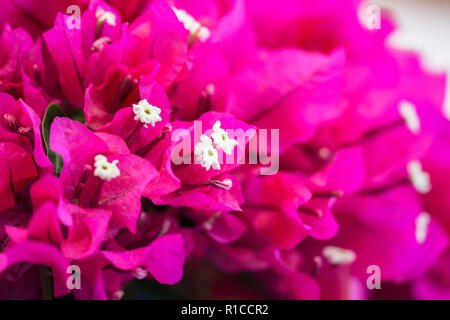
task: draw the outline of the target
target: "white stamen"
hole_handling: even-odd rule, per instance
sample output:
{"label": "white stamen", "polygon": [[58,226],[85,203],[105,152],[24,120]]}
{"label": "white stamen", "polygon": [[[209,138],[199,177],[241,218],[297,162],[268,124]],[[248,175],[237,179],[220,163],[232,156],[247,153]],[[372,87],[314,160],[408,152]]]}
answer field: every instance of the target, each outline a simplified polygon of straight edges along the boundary
{"label": "white stamen", "polygon": [[421,125],[420,120],[417,114],[415,106],[411,103],[407,101],[401,101],[398,106],[398,109],[400,114],[405,121],[407,126],[411,132],[415,134],[419,134],[421,130]]}
{"label": "white stamen", "polygon": [[202,42],[204,42],[209,38],[211,34],[209,29],[203,26],[198,30],[196,35],[198,39]]}
{"label": "white stamen", "polygon": [[220,170],[220,165],[218,159],[218,152],[214,147],[210,138],[204,134],[200,136],[201,141],[196,144],[194,150],[195,159],[200,162],[201,166],[209,170],[211,166],[215,169]]}
{"label": "white stamen", "polygon": [[413,185],[417,192],[424,194],[428,193],[431,189],[430,177],[429,174],[423,171],[422,168],[421,162],[417,160],[413,160],[409,162],[408,161],[407,168],[408,174]]}
{"label": "white stamen", "polygon": [[133,275],[136,279],[141,280],[147,278],[148,274],[148,273],[147,269],[140,267],[138,267],[134,270]]}
{"label": "white stamen", "polygon": [[105,22],[110,25],[112,26],[116,26],[116,17],[114,13],[107,11],[106,11],[99,7],[96,11],[96,18],[101,22]]}
{"label": "white stamen", "polygon": [[120,176],[120,171],[118,167],[117,166],[118,160],[113,160],[112,162],[108,162],[107,158],[104,156],[99,154],[95,158],[95,165],[94,176],[97,176],[103,180],[109,181],[114,178]]}
{"label": "white stamen", "polygon": [[415,231],[415,235],[416,239],[419,244],[423,244],[425,241],[427,237],[428,231],[428,226],[430,222],[431,218],[429,214],[426,212],[422,212],[416,217],[415,222],[416,227]]}
{"label": "white stamen", "polygon": [[184,10],[175,8],[176,7],[172,7],[178,19],[190,33],[192,37],[193,35],[201,41],[204,42],[210,37],[210,30],[206,27],[202,26],[196,19]]}
{"label": "white stamen", "polygon": [[343,265],[350,264],[354,262],[356,258],[356,256],[355,252],[351,250],[333,246],[327,246],[323,248],[322,252],[323,256],[327,259],[330,264],[337,265]]}
{"label": "white stamen", "polygon": [[223,181],[217,180],[211,180],[211,184],[217,187],[227,190],[231,190],[231,189],[233,186],[232,180],[227,178],[228,179],[221,180]]}
{"label": "white stamen", "polygon": [[142,100],[137,103],[139,104],[133,104],[133,111],[135,115],[135,120],[140,120],[143,124],[144,122],[144,127],[147,128],[149,123],[154,127],[156,122],[162,121],[162,118],[160,117],[161,109],[157,107],[152,105],[145,99]]}
{"label": "white stamen", "polygon": [[223,129],[221,127],[221,123],[220,121],[216,121],[216,122],[213,126],[213,132],[211,135],[214,141],[214,145],[218,150],[223,149],[223,151],[230,156],[235,146],[239,143],[234,139],[228,137],[228,133]]}

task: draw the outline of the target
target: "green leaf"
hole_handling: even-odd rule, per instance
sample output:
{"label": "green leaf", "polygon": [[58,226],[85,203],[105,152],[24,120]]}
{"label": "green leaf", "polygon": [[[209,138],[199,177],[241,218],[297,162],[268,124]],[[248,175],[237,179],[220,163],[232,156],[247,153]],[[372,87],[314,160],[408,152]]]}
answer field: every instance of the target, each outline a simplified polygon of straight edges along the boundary
{"label": "green leaf", "polygon": [[54,175],[58,177],[61,172],[63,167],[63,159],[59,154],[55,152],[50,149],[50,144],[49,140],[50,136],[50,128],[53,121],[56,117],[62,117],[64,114],[56,103],[51,103],[47,108],[42,123],[42,132],[44,144],[46,151],[47,156],[50,160],[54,167]]}
{"label": "green leaf", "polygon": [[74,120],[83,124],[85,124],[86,120],[84,112],[81,110],[76,110],[71,114],[69,115],[70,119]]}

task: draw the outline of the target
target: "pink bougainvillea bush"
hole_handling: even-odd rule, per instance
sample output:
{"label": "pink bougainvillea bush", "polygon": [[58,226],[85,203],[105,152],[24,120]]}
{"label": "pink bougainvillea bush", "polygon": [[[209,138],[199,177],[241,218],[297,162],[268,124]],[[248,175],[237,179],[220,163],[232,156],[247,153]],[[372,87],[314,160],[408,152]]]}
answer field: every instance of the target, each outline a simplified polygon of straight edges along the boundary
{"label": "pink bougainvillea bush", "polygon": [[198,299],[373,299],[377,298],[450,299],[450,187],[450,125],[442,112],[445,90],[445,76],[427,71],[416,54],[387,47],[386,38],[396,27],[386,12],[381,14],[378,28],[368,28],[361,14],[362,3],[357,0],[166,0],[56,0],[44,1],[0,0],[0,299],[35,299],[71,296],[77,299],[122,299],[131,286],[144,283],[150,288],[163,288],[176,296]]}

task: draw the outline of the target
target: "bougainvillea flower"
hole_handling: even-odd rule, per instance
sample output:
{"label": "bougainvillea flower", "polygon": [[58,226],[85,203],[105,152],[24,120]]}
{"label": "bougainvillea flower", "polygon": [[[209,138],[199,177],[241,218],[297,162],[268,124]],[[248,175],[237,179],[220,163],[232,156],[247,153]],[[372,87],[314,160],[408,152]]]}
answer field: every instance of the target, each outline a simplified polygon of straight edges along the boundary
{"label": "bougainvillea flower", "polygon": [[20,82],[21,78],[21,71],[20,69],[29,51],[33,45],[33,41],[26,31],[20,28],[12,30],[9,24],[5,24],[0,37],[0,46],[2,50],[0,53],[0,90],[20,96],[21,90]]}
{"label": "bougainvillea flower", "polygon": [[4,210],[10,208],[17,201],[16,197],[20,198],[19,194],[26,184],[33,181],[38,175],[38,166],[45,170],[50,170],[51,163],[45,154],[40,130],[41,122],[39,118],[35,112],[21,100],[16,101],[13,97],[0,92],[0,99],[2,106],[2,117],[0,121],[1,160],[2,164],[2,177],[1,181],[2,185],[2,199],[0,207]]}
{"label": "bougainvillea flower", "polygon": [[[126,140],[131,150],[136,150],[145,145],[147,141],[150,141],[160,134],[162,126],[168,123],[170,119],[170,109],[168,99],[161,85],[154,81],[156,73],[159,65],[155,62],[147,65],[141,72],[149,72],[138,84],[133,86],[133,80],[128,76],[130,71],[124,66],[120,66],[111,70],[107,77],[107,82],[100,87],[90,87],[87,91],[86,99],[87,104],[85,110],[89,126],[105,132],[114,134],[119,136]],[[136,120],[136,114],[131,104],[138,104],[138,102],[143,100],[163,111],[159,115],[161,119],[156,125],[155,129],[148,130]],[[125,84],[130,86],[128,92],[123,92],[122,97],[109,94],[116,91],[119,96],[120,91]],[[138,70],[130,72],[134,75]],[[140,124],[143,128],[137,128]],[[134,132],[139,129],[140,131]]]}
{"label": "bougainvillea flower", "polygon": [[[98,52],[108,45],[119,41],[121,36],[121,21],[117,14],[113,12],[113,9],[101,2],[93,2],[91,7],[82,15],[80,23],[80,28],[71,27],[69,17],[62,14],[57,14],[54,27],[43,34],[44,39],[52,58],[58,69],[59,82],[65,95],[71,104],[78,109],[82,109],[84,105],[84,92],[88,84],[84,82],[85,77],[92,81],[98,79],[98,75],[94,77],[91,73],[103,71],[105,73],[108,68],[108,63],[112,66],[120,62],[121,57],[118,53],[116,59],[107,53],[102,55],[102,61],[98,61]],[[103,18],[106,15],[112,15],[114,19],[107,20]],[[115,46],[113,48],[120,52]],[[111,47],[106,50],[112,50]]]}
{"label": "bougainvillea flower", "polygon": [[164,1],[159,0],[151,2],[144,14],[140,16],[130,25],[126,43],[126,52],[125,63],[132,68],[136,68],[143,63],[149,60],[157,60],[161,66],[157,76],[158,82],[165,87],[169,86],[182,75],[187,67],[187,46],[188,32],[183,26],[169,5]]}
{"label": "bougainvillea flower", "polygon": [[[64,185],[64,193],[67,198],[77,200],[81,206],[101,209],[112,210],[111,224],[116,228],[128,227],[133,233],[140,213],[140,198],[146,186],[156,175],[156,171],[149,162],[131,154],[112,154],[107,143],[85,127],[77,122],[64,118],[57,118],[52,125],[50,140],[52,150],[60,154],[63,160],[64,166],[61,175]],[[120,175],[108,181],[95,176],[94,166],[99,154],[107,157],[108,162],[117,161],[120,171]]]}
{"label": "bougainvillea flower", "polygon": [[26,149],[34,158],[37,165],[41,167],[48,167],[52,165],[45,154],[41,134],[41,121],[35,111],[21,100],[16,101],[10,96],[0,92],[0,101],[2,105],[2,117],[0,120],[1,125],[0,130],[0,139],[1,141],[14,143]]}
{"label": "bougainvillea flower", "polygon": [[[0,241],[0,298],[34,299],[66,296],[78,299],[126,299],[139,291],[132,288],[150,281],[160,282],[173,297],[233,299],[369,299],[386,298],[447,299],[449,295],[449,236],[450,228],[448,187],[450,147],[449,122],[444,115],[445,75],[427,71],[416,53],[395,49],[386,42],[394,27],[389,15],[380,11],[379,28],[371,29],[363,17],[368,4],[359,0],[288,0],[270,1],[240,0],[122,0],[38,1],[0,0]],[[369,291],[368,270],[380,270],[379,284]],[[157,291],[147,295],[159,298]]]}
{"label": "bougainvillea flower", "polygon": [[68,293],[69,291],[66,285],[66,271],[69,264],[69,261],[63,257],[56,247],[48,244],[35,241],[22,241],[7,248],[4,252],[0,254],[0,274],[15,264],[23,262],[51,267],[54,280],[54,293],[56,297],[58,297]]}
{"label": "bougainvillea flower", "polygon": [[[19,242],[19,240],[32,239],[54,244],[59,245],[64,256],[70,259],[80,259],[93,254],[99,249],[102,242],[106,235],[108,224],[111,217],[111,211],[107,210],[92,208],[83,208],[68,202],[63,197],[60,181],[55,178],[47,176],[43,178],[34,184],[31,190],[31,195],[33,202],[37,208],[26,230],[19,229],[11,227],[7,228],[8,235],[14,240]],[[64,227],[67,231],[67,235],[62,235]]]}
{"label": "bougainvillea flower", "polygon": [[[253,127],[246,124],[229,115],[215,112],[208,112],[199,119],[198,123],[202,129],[197,128],[195,122],[191,124],[173,123],[173,133],[178,129],[182,130],[179,136],[175,137],[174,146],[170,148],[171,155],[162,159],[161,169],[169,167],[168,174],[181,183],[181,187],[166,195],[162,195],[158,190],[159,186],[154,183],[148,186],[145,194],[157,204],[171,204],[177,206],[187,206],[199,209],[218,210],[240,210],[240,182],[227,173],[240,166],[240,159],[246,156],[246,146],[254,134]],[[220,120],[223,129],[234,130],[234,135],[240,135],[237,145],[232,155],[225,155],[223,150],[217,150],[216,160],[223,159],[224,163],[217,168],[210,167],[206,168],[200,163],[194,161],[193,152],[197,143],[200,143],[202,132],[213,131],[213,125]],[[183,154],[187,151],[192,154]],[[170,178],[169,183],[174,184]],[[182,162],[188,160],[188,164]]]}

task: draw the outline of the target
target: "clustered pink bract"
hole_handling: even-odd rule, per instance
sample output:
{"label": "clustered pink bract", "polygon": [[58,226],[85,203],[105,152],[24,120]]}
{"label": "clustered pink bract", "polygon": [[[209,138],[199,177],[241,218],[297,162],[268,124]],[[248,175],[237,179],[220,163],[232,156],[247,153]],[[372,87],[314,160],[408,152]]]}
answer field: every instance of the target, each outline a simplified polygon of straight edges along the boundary
{"label": "clustered pink bract", "polygon": [[[369,30],[360,18],[361,4],[359,0],[108,0],[58,0],[42,1],[0,0],[0,299],[42,299],[42,277],[51,276],[54,298],[72,293],[76,299],[121,299],[133,278],[169,285],[176,292],[190,298],[289,299],[362,299],[379,298],[450,299],[450,188],[450,126],[442,111],[446,76],[426,71],[416,54],[391,48],[385,42],[395,28],[389,14],[382,12],[380,29]],[[235,162],[208,169],[198,163],[176,165],[171,158],[187,135],[193,148],[201,139],[194,134],[195,121],[201,121],[204,134],[220,120],[221,128],[256,132],[240,142],[247,159],[252,152],[279,154],[279,172],[261,176],[262,163]],[[132,107],[143,100],[160,109],[160,121],[143,126]],[[279,129],[279,144],[265,150],[250,146],[260,129]],[[381,290],[368,290],[368,266],[380,267]],[[69,265],[80,267],[81,288],[71,290],[67,284]],[[117,167],[120,172],[105,180],[95,173],[97,162]],[[183,128],[186,135],[175,140],[172,134]],[[80,9],[80,18],[67,8],[74,5]]]}

